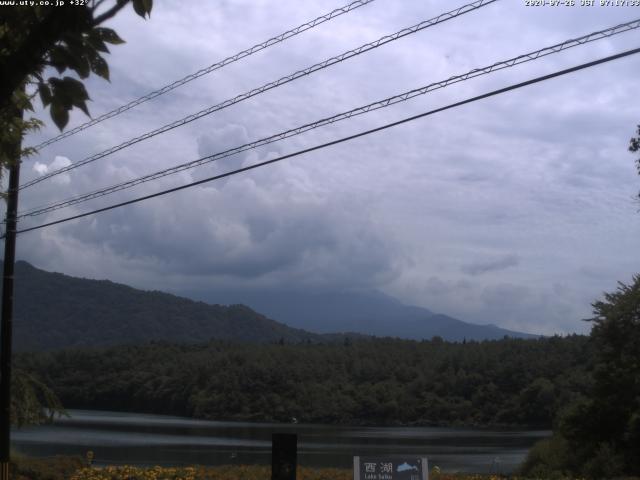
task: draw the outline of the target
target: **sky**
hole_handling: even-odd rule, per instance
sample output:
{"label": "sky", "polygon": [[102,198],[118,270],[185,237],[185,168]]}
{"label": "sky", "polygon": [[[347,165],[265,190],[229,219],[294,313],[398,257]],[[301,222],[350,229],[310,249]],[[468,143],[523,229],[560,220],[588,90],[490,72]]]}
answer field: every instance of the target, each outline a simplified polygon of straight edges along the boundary
{"label": "sky", "polygon": [[[436,114],[377,133],[163,197],[18,236],[17,256],[42,269],[166,291],[241,290],[341,291],[378,290],[403,301],[475,323],[491,323],[514,330],[542,334],[588,333],[591,303],[640,271],[636,240],[640,237],[640,182],[628,144],[640,120],[635,93],[640,56],[636,55]],[[502,0],[302,78],[22,191],[21,210],[57,201],[224,150],[394,95],[640,17],[640,7],[612,6],[528,6],[524,0]],[[229,1],[185,2],[156,0],[151,18],[145,21],[128,9],[108,23],[128,43],[110,48],[111,82],[92,77],[87,83],[94,117],[345,4],[335,1]],[[22,181],[29,180],[304,68],[465,4],[448,0],[420,1],[376,0],[367,5],[192,82],[117,117],[47,147],[23,162]],[[531,78],[640,46],[639,29],[444,88],[411,100],[100,199],[20,222],[28,227],[194,181],[376,127]],[[25,141],[30,146],[58,134],[45,110],[35,113],[48,125]],[[87,121],[82,112],[73,112],[68,129]]]}

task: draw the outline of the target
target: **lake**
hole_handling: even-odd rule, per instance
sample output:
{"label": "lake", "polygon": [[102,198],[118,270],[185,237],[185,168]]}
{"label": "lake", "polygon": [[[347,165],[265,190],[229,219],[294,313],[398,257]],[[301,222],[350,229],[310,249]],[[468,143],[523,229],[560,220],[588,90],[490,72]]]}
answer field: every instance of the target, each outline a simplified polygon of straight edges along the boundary
{"label": "lake", "polygon": [[510,473],[523,461],[529,448],[538,440],[550,435],[550,431],[504,431],[458,428],[412,427],[360,427],[302,424],[282,424],[208,421],[169,416],[99,411],[69,410],[71,417],[58,419],[51,425],[24,428],[12,431],[12,444],[17,451],[33,456],[72,455],[84,455],[89,450],[94,451],[96,464],[178,465],[191,464],[213,465],[230,464],[270,464],[271,433],[298,433],[298,463],[303,466],[352,468],[352,456],[397,455],[418,455],[428,457],[430,466],[436,465],[447,472]]}

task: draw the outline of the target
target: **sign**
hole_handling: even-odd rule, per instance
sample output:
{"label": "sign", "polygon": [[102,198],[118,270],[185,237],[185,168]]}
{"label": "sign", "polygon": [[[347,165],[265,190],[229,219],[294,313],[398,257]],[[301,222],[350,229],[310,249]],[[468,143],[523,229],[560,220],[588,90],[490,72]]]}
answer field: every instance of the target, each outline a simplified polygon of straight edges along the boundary
{"label": "sign", "polygon": [[428,463],[427,458],[394,456],[386,457],[364,457],[354,456],[354,480],[428,480]]}

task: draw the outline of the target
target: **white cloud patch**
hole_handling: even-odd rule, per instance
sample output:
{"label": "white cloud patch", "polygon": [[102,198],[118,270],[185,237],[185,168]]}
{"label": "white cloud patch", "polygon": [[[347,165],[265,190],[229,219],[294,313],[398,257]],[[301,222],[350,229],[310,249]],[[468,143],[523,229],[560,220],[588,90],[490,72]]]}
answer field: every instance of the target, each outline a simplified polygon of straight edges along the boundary
{"label": "white cloud patch", "polygon": [[[40,176],[66,167],[72,164],[71,159],[58,155],[48,165],[37,161],[33,164],[32,170],[36,172]],[[53,182],[58,185],[68,185],[71,181],[70,174],[64,173],[51,178]]]}
{"label": "white cloud patch", "polygon": [[36,161],[34,165],[33,166],[33,170],[39,174],[41,176],[47,173],[49,169],[47,165]]}

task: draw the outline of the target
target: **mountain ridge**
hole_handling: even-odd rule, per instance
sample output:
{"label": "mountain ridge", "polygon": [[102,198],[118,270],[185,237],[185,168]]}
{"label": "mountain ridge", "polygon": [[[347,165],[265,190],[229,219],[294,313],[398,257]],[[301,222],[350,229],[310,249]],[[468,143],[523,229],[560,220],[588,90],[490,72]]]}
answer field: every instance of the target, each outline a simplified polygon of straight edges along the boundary
{"label": "mountain ridge", "polygon": [[415,340],[430,339],[435,336],[439,336],[448,341],[481,340],[501,339],[505,336],[516,338],[540,338],[537,335],[509,330],[491,324],[482,325],[465,322],[445,314],[434,312],[426,308],[403,304],[400,300],[378,291],[320,292],[309,292],[290,290],[258,291],[179,292],[183,295],[209,302],[219,302],[225,299],[232,303],[242,303],[270,317],[296,328],[300,328],[316,333],[341,332],[354,332],[367,335],[396,337]]}
{"label": "mountain ridge", "polygon": [[270,303],[258,302],[249,294],[217,292],[221,300],[185,298],[174,293],[142,290],[108,280],[85,279],[39,269],[24,261],[17,261],[15,271],[14,343],[16,350],[47,350],[71,347],[87,347],[164,341],[199,343],[213,339],[233,341],[256,342],[318,343],[342,341],[347,337],[386,336],[413,339],[429,339],[435,336],[451,341],[497,339],[507,336],[532,339],[537,336],[502,329],[498,327],[475,325],[419,307],[403,305],[400,301],[379,292],[352,293],[348,292],[303,294],[263,292],[261,297],[270,299]]}
{"label": "mountain ridge", "polygon": [[106,346],[120,344],[145,343],[155,340],[169,340],[188,343],[197,343],[213,339],[255,342],[273,342],[283,340],[287,342],[327,341],[323,336],[292,328],[270,319],[243,305],[211,305],[159,291],[144,291],[107,280],[89,280],[41,270],[23,261],[17,261],[15,271],[14,344],[16,350],[45,350],[72,347]]}

